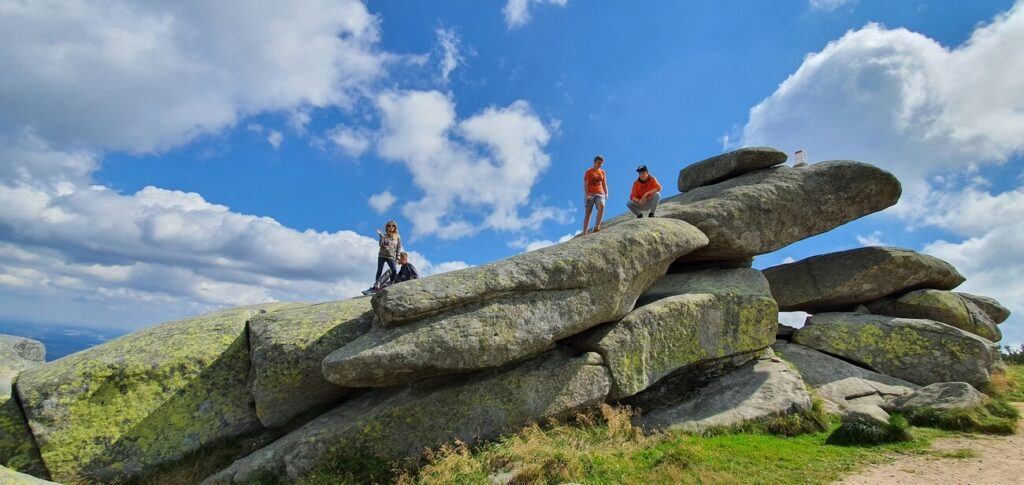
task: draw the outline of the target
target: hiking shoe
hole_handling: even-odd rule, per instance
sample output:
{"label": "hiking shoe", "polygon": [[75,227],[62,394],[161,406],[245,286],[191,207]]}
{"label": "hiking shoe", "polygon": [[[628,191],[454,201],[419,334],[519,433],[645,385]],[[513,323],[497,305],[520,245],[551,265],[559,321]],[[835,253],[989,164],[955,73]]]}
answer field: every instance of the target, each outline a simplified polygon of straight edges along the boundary
{"label": "hiking shoe", "polygon": [[364,289],[361,293],[366,296],[371,296],[375,294],[378,290],[377,288],[373,287],[366,289],[365,291]]}
{"label": "hiking shoe", "polygon": [[655,213],[654,212],[650,212],[647,217],[650,218],[651,218],[655,217]]}
{"label": "hiking shoe", "polygon": [[637,214],[637,216],[635,217],[639,218],[643,218],[643,215],[641,214]]}

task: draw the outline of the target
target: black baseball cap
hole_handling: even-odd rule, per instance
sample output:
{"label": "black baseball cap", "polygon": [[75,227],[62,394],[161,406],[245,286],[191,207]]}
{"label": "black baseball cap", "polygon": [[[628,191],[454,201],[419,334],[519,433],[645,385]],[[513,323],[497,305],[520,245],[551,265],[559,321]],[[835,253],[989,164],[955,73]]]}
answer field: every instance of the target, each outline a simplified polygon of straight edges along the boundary
{"label": "black baseball cap", "polygon": [[643,164],[641,164],[641,165],[637,167],[636,172],[649,171],[647,166]]}

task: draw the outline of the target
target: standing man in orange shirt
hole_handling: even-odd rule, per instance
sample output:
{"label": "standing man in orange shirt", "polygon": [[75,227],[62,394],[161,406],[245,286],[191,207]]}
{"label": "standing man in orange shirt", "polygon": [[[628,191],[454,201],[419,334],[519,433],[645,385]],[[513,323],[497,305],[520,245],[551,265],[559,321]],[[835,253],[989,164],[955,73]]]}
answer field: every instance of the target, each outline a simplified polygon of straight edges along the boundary
{"label": "standing man in orange shirt", "polygon": [[636,170],[639,175],[637,180],[633,184],[631,192],[630,199],[627,203],[629,210],[635,214],[637,218],[642,218],[644,212],[648,212],[648,217],[654,217],[657,208],[660,201],[660,191],[662,187],[655,177],[650,175],[646,165],[640,165]]}
{"label": "standing man in orange shirt", "polygon": [[583,224],[582,236],[588,234],[590,218],[593,206],[597,205],[596,224],[595,222],[594,232],[600,231],[606,199],[608,194],[605,171],[601,167],[604,161],[602,155],[597,155],[594,159],[592,168],[586,171],[584,175],[585,213]]}

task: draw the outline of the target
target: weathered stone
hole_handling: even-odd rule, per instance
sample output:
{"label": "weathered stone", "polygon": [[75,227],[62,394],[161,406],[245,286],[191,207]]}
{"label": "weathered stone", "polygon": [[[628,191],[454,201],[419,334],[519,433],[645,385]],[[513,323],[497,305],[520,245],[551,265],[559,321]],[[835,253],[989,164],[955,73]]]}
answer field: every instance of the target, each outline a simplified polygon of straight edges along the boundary
{"label": "weathered stone", "polygon": [[53,482],[37,478],[37,477],[19,472],[0,465],[0,484],[7,485],[60,485]]}
{"label": "weathered stone", "polygon": [[287,309],[255,316],[249,321],[249,337],[253,376],[252,390],[257,414],[264,426],[273,427],[284,425],[299,414],[318,406],[334,402],[353,391],[349,389],[337,386],[324,379],[321,369],[321,362],[325,356],[369,331],[373,315],[368,297],[345,300]]}
{"label": "weathered stone", "polygon": [[960,296],[974,304],[984,312],[994,323],[999,324],[1007,320],[1011,313],[1009,309],[1002,305],[994,298],[966,293],[958,292]]}
{"label": "weathered stone", "polygon": [[997,346],[986,339],[945,324],[929,320],[896,318],[878,315],[850,313],[823,313],[810,317],[807,324],[795,334],[793,342],[848,359],[885,374],[923,385],[939,382],[964,381],[977,385],[990,381],[990,372],[1000,360]]}
{"label": "weathered stone", "polygon": [[686,273],[700,270],[711,269],[725,269],[752,268],[754,257],[743,258],[743,259],[723,261],[704,261],[676,262],[670,265],[667,274]]}
{"label": "weathered stone", "polygon": [[877,396],[883,399],[909,394],[919,387],[915,384],[863,368],[805,346],[781,341],[777,341],[772,347],[781,357],[796,366],[806,383],[814,389],[819,396],[837,409],[846,408],[850,402],[866,396]]}
{"label": "weathered stone", "polygon": [[764,273],[781,311],[803,311],[811,313],[841,310],[897,293],[921,288],[952,289],[964,281],[964,277],[950,265],[942,260],[907,249],[886,247],[864,247],[816,256],[802,260],[765,269]]}
{"label": "weathered stone", "polygon": [[747,364],[718,378],[677,405],[649,411],[636,420],[644,429],[649,431],[669,429],[693,432],[702,432],[712,428],[737,426],[747,422],[755,422],[776,416],[799,412],[811,408],[811,398],[799,374],[787,364],[776,358],[768,356]]}
{"label": "weathered stone", "polygon": [[994,321],[971,301],[954,292],[931,289],[920,289],[898,296],[887,297],[867,303],[867,307],[875,314],[906,318],[928,319],[944,323],[996,342],[1001,339],[1001,333]]}
{"label": "weathered stone", "polygon": [[844,409],[841,418],[842,424],[857,424],[880,427],[887,426],[890,415],[878,405],[870,404],[853,404]]}
{"label": "weathered stone", "polygon": [[14,336],[0,335],[0,466],[5,466],[13,470],[36,475],[44,475],[46,471],[35,445],[25,417],[15,398],[13,386],[16,378],[22,371],[39,365],[44,361],[45,347],[38,341]]}
{"label": "weathered stone", "polygon": [[730,372],[751,361],[762,357],[765,352],[763,348],[755,351],[736,354],[722,358],[706,360],[677,370],[662,378],[646,389],[632,396],[617,401],[618,404],[626,405],[638,410],[647,410],[675,405],[695,391],[706,386],[715,379]]}
{"label": "weathered stone", "polygon": [[702,361],[765,348],[774,341],[778,312],[763,275],[755,269],[735,269],[731,270],[707,270],[684,274],[666,275],[637,300],[639,307],[619,321],[601,325],[571,340],[577,349],[597,352],[603,356],[611,372],[613,384],[609,399],[619,399],[636,394],[676,370]]}
{"label": "weathered stone", "polygon": [[972,386],[965,382],[944,382],[933,384],[923,387],[913,393],[893,399],[886,407],[892,412],[906,412],[917,409],[928,408],[944,411],[966,409],[981,405],[988,401],[988,397],[978,391]]}
{"label": "weathered stone", "polygon": [[544,249],[537,250],[483,266],[438,275],[393,286],[374,296],[373,305],[381,323],[368,333],[326,357],[323,362],[324,376],[337,385],[356,387],[383,387],[433,376],[492,368],[550,349],[555,342],[604,322],[620,319],[634,307],[637,297],[661,277],[672,260],[706,243],[706,237],[688,223],[667,219],[641,219]]}
{"label": "weathered stone", "polygon": [[[687,254],[681,261],[718,260],[736,260],[771,252],[795,242],[827,231],[846,223],[895,204],[901,193],[900,182],[890,173],[870,165],[851,161],[831,161],[796,169],[782,166],[754,171],[710,186],[700,187],[679,195],[664,199],[658,210],[658,216],[683,220],[694,225],[708,236],[710,242],[706,247]],[[634,217],[628,214],[608,221],[604,227],[610,227]]]}
{"label": "weathered stone", "polygon": [[377,390],[346,402],[264,448],[236,462],[226,469],[206,480],[204,484],[247,483],[258,476],[268,474],[295,479],[326,461],[340,457],[372,457],[395,460],[416,456],[443,443],[459,440],[471,445],[552,416],[561,416],[604,402],[611,380],[596,353],[574,357],[566,348],[559,348],[528,361],[485,373],[442,380],[431,380],[406,386]]}
{"label": "weathered stone", "polygon": [[776,333],[776,339],[787,341],[791,341],[793,335],[797,329],[791,326],[779,323]]}
{"label": "weathered stone", "polygon": [[786,153],[770,147],[747,147],[719,155],[691,164],[680,171],[678,178],[678,189],[681,193],[699,187],[714,184],[758,169],[767,168],[784,163],[787,159]]}
{"label": "weathered stone", "polygon": [[245,328],[246,320],[263,309],[273,310],[284,304],[267,304],[224,311],[154,326],[23,372],[18,380],[17,389],[36,442],[53,479],[61,482],[91,480],[104,482],[139,475],[161,464],[181,458],[205,445],[260,428],[247,383],[250,363]]}

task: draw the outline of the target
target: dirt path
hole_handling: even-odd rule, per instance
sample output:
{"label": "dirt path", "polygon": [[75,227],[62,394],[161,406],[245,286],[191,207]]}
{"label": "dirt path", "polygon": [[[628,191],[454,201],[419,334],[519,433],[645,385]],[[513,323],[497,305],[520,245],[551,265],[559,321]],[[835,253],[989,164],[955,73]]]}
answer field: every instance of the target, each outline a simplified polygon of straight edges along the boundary
{"label": "dirt path", "polygon": [[[837,482],[841,485],[910,484],[944,485],[965,484],[1024,484],[1024,420],[1018,426],[1017,434],[1010,436],[982,436],[960,437],[937,440],[933,443],[929,454],[918,456],[899,456],[893,463],[877,466]],[[1024,412],[1024,403],[1014,404]],[[956,455],[969,457],[957,459]]]}

